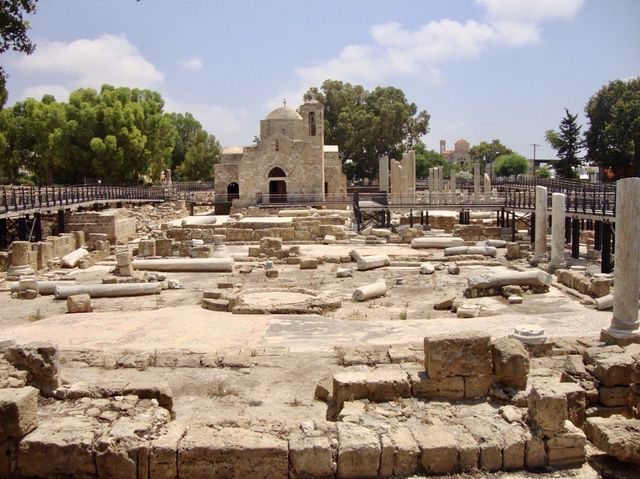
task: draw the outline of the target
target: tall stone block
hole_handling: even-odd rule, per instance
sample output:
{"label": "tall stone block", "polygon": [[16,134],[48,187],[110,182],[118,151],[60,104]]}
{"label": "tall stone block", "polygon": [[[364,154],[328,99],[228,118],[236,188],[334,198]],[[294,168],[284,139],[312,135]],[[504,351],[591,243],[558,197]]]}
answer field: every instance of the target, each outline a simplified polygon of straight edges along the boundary
{"label": "tall stone block", "polygon": [[561,268],[565,266],[564,250],[565,238],[565,194],[559,193],[553,193],[552,198],[552,242],[551,251],[550,268],[555,269]]}
{"label": "tall stone block", "polygon": [[548,211],[547,202],[547,187],[536,186],[535,203],[535,252],[534,261],[540,262],[544,260],[546,256],[547,224]]}
{"label": "tall stone block", "polygon": [[615,281],[613,315],[610,327],[603,331],[605,340],[614,339],[640,339],[640,322],[638,318],[638,299],[640,291],[640,257],[638,253],[640,246],[640,219],[638,215],[640,208],[640,178],[626,178],[618,181],[616,186],[615,261]]}
{"label": "tall stone block", "polygon": [[386,155],[379,158],[379,191],[389,192],[389,159]]}
{"label": "tall stone block", "polygon": [[481,188],[480,179],[481,178],[480,171],[480,164],[478,160],[474,160],[474,194],[478,196],[481,192]]}

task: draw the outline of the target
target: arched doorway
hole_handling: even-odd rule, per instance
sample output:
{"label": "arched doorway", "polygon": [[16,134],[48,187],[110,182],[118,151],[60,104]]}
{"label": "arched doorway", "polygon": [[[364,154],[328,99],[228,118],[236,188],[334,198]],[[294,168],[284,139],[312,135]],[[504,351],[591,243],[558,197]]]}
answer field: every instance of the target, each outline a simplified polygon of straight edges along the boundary
{"label": "arched doorway", "polygon": [[273,167],[268,174],[269,182],[269,203],[286,203],[287,197],[286,173],[279,167]]}
{"label": "arched doorway", "polygon": [[227,187],[227,201],[231,201],[234,199],[238,199],[239,197],[239,187],[238,183],[234,182],[231,182]]}

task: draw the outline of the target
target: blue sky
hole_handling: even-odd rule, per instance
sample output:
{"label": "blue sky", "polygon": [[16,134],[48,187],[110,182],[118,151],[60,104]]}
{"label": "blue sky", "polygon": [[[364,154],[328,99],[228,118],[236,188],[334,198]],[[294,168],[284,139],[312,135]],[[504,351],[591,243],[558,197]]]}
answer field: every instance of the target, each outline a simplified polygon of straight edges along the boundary
{"label": "blue sky", "polygon": [[566,107],[584,122],[584,104],[601,86],[614,79],[627,79],[640,75],[640,0],[326,0],[322,2],[237,0],[40,0],[38,13],[31,19],[31,36],[39,46],[32,56],[5,54],[1,60],[9,73],[9,103],[48,92],[65,101],[69,91],[79,87],[98,87],[103,83],[152,88],[162,93],[168,111],[191,111],[224,146],[249,143],[259,131],[259,120],[286,97],[290,106],[300,104],[303,91],[329,78],[363,84],[368,88],[391,85],[404,89],[408,99],[431,114],[430,133],[424,138],[428,146],[437,149],[441,137],[451,146],[461,136],[473,143],[496,138],[528,158],[534,153],[530,143],[539,143],[537,157],[553,157],[553,152],[544,141],[544,130],[557,127]]}

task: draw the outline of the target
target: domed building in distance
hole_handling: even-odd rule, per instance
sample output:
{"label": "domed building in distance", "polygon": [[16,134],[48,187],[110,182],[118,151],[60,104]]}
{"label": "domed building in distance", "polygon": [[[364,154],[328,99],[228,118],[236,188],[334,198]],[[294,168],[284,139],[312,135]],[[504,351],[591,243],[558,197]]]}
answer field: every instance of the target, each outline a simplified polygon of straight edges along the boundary
{"label": "domed building in distance", "polygon": [[346,197],[346,177],[343,173],[337,145],[324,145],[324,129],[323,106],[314,99],[301,105],[297,111],[285,105],[272,111],[260,123],[260,137],[256,144],[251,146],[225,148],[220,162],[214,166],[215,189],[217,202],[226,200],[236,207],[244,207],[259,204],[323,202]]}

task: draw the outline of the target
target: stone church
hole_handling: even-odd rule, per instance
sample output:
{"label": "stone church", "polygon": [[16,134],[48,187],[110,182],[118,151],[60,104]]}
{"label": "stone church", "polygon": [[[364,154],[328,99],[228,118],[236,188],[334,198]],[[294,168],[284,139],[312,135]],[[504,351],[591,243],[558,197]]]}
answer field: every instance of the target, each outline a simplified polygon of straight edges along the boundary
{"label": "stone church", "polygon": [[245,207],[258,204],[307,202],[316,202],[346,197],[346,177],[343,172],[337,146],[324,144],[324,129],[323,106],[314,99],[301,105],[297,111],[285,105],[272,111],[260,123],[260,136],[256,144],[251,146],[225,148],[220,162],[214,166],[215,190],[217,199],[226,198],[235,207]]}

